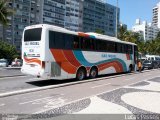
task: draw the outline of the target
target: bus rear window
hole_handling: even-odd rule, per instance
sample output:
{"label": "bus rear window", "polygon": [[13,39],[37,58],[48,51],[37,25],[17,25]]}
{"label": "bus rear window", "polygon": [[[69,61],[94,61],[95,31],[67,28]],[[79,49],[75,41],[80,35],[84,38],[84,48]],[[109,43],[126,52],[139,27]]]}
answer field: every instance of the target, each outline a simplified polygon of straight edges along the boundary
{"label": "bus rear window", "polygon": [[25,31],[24,36],[24,41],[40,41],[41,39],[42,28],[37,28],[33,29],[30,29]]}

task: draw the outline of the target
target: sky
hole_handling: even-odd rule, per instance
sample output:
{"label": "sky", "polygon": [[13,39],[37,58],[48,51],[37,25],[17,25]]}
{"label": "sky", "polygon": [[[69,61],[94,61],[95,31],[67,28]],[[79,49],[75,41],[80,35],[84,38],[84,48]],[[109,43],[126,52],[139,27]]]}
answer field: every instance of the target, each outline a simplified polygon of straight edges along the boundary
{"label": "sky", "polygon": [[[160,2],[160,0],[118,0],[118,7],[119,5],[120,11],[120,22],[121,22],[127,25],[129,30],[130,30],[135,23],[136,19],[139,18],[142,20],[140,21],[147,21],[149,24],[152,20],[152,8],[155,7],[158,2]],[[116,6],[116,2],[117,0],[106,0],[106,2],[115,6]]]}

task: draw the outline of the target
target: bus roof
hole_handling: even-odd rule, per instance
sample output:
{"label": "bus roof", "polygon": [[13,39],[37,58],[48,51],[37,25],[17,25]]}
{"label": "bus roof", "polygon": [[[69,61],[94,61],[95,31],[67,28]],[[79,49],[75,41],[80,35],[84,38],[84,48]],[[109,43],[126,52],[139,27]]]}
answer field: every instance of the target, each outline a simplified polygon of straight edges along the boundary
{"label": "bus roof", "polygon": [[86,32],[88,33],[80,32],[71,31],[69,30],[58,26],[46,24],[35,24],[37,25],[33,25],[25,27],[25,29],[23,30],[37,28],[42,27],[55,31],[66,33],[72,34],[75,35],[85,36],[93,38],[106,40],[111,41],[122,43],[126,44],[137,45],[134,43],[123,41],[115,37],[110,36],[106,35],[104,35],[92,32]]}

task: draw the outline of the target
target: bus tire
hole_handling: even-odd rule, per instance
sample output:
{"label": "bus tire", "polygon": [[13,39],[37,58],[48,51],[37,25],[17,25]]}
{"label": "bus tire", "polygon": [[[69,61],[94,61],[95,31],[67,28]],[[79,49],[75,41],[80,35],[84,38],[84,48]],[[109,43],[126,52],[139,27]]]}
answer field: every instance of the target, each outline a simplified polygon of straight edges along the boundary
{"label": "bus tire", "polygon": [[86,72],[84,68],[80,68],[77,72],[76,77],[77,80],[81,80],[85,79],[86,75]]}
{"label": "bus tire", "polygon": [[91,68],[90,72],[90,76],[89,74],[90,78],[92,78],[92,79],[97,77],[98,75],[98,71],[96,67],[92,67],[94,68]]}

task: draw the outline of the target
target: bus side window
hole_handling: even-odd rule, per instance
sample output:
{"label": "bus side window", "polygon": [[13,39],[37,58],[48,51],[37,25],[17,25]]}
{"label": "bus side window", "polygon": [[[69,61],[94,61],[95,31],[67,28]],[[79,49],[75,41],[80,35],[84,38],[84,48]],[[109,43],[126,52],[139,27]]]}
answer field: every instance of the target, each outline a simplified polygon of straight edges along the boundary
{"label": "bus side window", "polygon": [[115,43],[113,42],[106,41],[108,42],[106,42],[107,46],[107,51],[110,52],[115,52]]}
{"label": "bus side window", "polygon": [[59,32],[55,32],[55,37],[54,35],[55,39],[54,37],[55,41],[55,48],[61,49],[65,47],[64,42],[64,34]]}
{"label": "bus side window", "polygon": [[134,62],[137,63],[138,57],[138,50],[137,46],[134,46]]}
{"label": "bus side window", "polygon": [[80,47],[79,37],[78,36],[74,36],[73,45],[74,50],[75,49],[79,49]]}
{"label": "bus side window", "polygon": [[129,49],[129,45],[125,45],[126,47],[126,48],[125,50],[128,55],[130,53]]}
{"label": "bus side window", "polygon": [[122,48],[120,43],[117,43],[117,51],[118,53],[122,53]]}
{"label": "bus side window", "polygon": [[54,48],[55,42],[55,38],[54,40],[55,36],[54,38],[54,32],[53,31],[49,31],[49,48]]}
{"label": "bus side window", "polygon": [[81,48],[84,50],[86,47],[85,38],[81,38]]}
{"label": "bus side window", "polygon": [[122,53],[126,53],[125,46],[126,45],[122,44],[121,43]]}
{"label": "bus side window", "polygon": [[72,44],[74,37],[73,35],[69,34],[64,34],[65,40],[65,49],[72,49]]}
{"label": "bus side window", "polygon": [[84,37],[83,39],[82,37],[81,44],[82,49],[87,50],[94,50],[95,49],[95,45],[93,39],[87,38]]}
{"label": "bus side window", "polygon": [[133,54],[133,50],[132,45],[128,45],[130,46],[130,54]]}
{"label": "bus side window", "polygon": [[117,54],[118,50],[118,45],[119,44],[115,43],[115,51]]}
{"label": "bus side window", "polygon": [[94,39],[90,39],[90,48],[91,50],[95,50],[95,40]]}
{"label": "bus side window", "polygon": [[101,40],[97,40],[96,44],[97,42],[97,50],[100,51],[106,51],[107,50],[107,46],[106,41]]}

